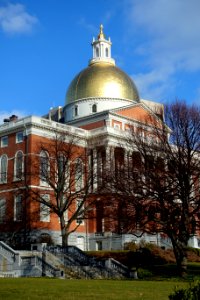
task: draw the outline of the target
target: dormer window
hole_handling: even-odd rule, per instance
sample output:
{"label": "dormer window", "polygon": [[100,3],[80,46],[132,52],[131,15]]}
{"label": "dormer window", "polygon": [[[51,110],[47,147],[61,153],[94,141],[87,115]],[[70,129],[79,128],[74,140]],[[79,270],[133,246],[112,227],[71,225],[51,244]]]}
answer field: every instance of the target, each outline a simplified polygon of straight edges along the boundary
{"label": "dormer window", "polygon": [[96,113],[97,111],[97,104],[93,104],[92,107],[92,113]]}

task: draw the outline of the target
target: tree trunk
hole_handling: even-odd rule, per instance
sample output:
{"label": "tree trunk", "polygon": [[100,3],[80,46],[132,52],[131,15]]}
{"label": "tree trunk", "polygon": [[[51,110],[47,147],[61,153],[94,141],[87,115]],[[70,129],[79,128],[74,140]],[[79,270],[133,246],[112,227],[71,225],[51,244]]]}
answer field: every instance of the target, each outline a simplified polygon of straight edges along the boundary
{"label": "tree trunk", "polygon": [[187,260],[186,245],[184,245],[179,241],[172,241],[174,254],[176,259],[177,268],[179,276],[183,277],[183,278],[187,276]]}
{"label": "tree trunk", "polygon": [[64,215],[63,215],[61,216],[60,217],[60,221],[61,233],[62,243],[62,247],[67,247],[68,245],[68,233],[66,229],[65,218],[64,220]]}

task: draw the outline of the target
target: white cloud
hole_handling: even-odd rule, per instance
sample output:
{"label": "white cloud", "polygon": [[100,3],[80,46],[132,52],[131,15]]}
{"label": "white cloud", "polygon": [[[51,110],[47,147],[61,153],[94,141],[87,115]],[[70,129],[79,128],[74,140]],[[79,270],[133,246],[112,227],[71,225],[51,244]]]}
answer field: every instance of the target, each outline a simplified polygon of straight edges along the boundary
{"label": "white cloud", "polygon": [[164,101],[168,100],[167,97],[169,92],[173,89],[174,85],[174,81],[175,80],[171,79],[167,81],[165,79],[166,74],[156,70],[153,70],[148,73],[142,73],[136,74],[132,76],[133,80],[140,91],[142,91],[142,95],[140,95],[142,98],[147,99],[159,99]]}
{"label": "white cloud", "polygon": [[19,117],[20,118],[25,117],[23,116],[27,116],[27,113],[25,111],[13,110],[11,111],[0,111],[0,124],[2,124],[4,119],[8,119],[10,116],[15,115]]}
{"label": "white cloud", "polygon": [[21,4],[12,4],[10,3],[6,6],[0,6],[0,28],[6,33],[10,34],[29,33],[32,31],[34,26],[38,23],[38,19],[34,16],[30,15],[27,11],[26,13],[25,7]]}
{"label": "white cloud", "polygon": [[161,89],[165,92],[166,81],[174,80],[173,76],[178,72],[192,72],[200,70],[200,61],[199,57],[200,49],[200,19],[199,15],[200,9],[200,0],[152,0],[154,1],[146,0],[125,0],[126,6],[126,15],[128,22],[129,33],[136,34],[141,38],[136,53],[144,56],[145,62],[149,69],[148,73],[135,75],[136,81],[138,81],[143,87],[145,94],[153,91],[153,86],[160,84]]}

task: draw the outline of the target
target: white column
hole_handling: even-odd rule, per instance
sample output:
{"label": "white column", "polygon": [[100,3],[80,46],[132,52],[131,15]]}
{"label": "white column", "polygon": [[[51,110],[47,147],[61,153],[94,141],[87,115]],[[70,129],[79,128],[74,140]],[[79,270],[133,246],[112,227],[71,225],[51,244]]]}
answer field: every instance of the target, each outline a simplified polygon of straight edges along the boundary
{"label": "white column", "polygon": [[97,188],[97,179],[98,181],[97,174],[97,150],[95,149],[93,149],[93,190],[96,190]]}
{"label": "white column", "polygon": [[124,166],[125,170],[128,170],[129,166],[129,153],[130,155],[129,150],[128,152],[125,148],[124,150]]}
{"label": "white column", "polygon": [[100,150],[98,153],[97,151],[97,183],[101,185],[102,183],[102,179],[103,167],[102,154]]}
{"label": "white column", "polygon": [[107,146],[105,147],[106,155],[106,167],[107,171],[114,171],[115,169],[115,159],[114,154],[115,148],[112,146]]}
{"label": "white column", "polygon": [[110,157],[111,163],[111,171],[112,169],[114,173],[115,171],[115,148],[113,147],[111,147]]}
{"label": "white column", "polygon": [[93,176],[92,163],[92,159],[91,150],[89,149],[87,153],[88,157],[88,177],[89,183],[88,181],[89,186],[89,190],[91,193],[92,189],[92,180]]}

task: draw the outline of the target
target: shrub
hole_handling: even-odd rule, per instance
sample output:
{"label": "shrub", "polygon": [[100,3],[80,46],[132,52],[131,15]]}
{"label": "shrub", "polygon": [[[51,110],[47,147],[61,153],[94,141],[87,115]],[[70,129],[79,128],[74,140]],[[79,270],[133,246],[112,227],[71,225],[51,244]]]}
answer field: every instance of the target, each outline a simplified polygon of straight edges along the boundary
{"label": "shrub", "polygon": [[200,249],[196,248],[188,247],[187,252],[188,261],[193,262],[200,262]]}
{"label": "shrub", "polygon": [[139,268],[137,271],[138,278],[141,279],[147,279],[152,277],[153,276],[152,272],[146,269]]}
{"label": "shrub", "polygon": [[200,298],[200,282],[195,282],[197,283],[193,283],[188,289],[176,289],[174,293],[169,295],[169,299],[172,300],[199,300]]}

